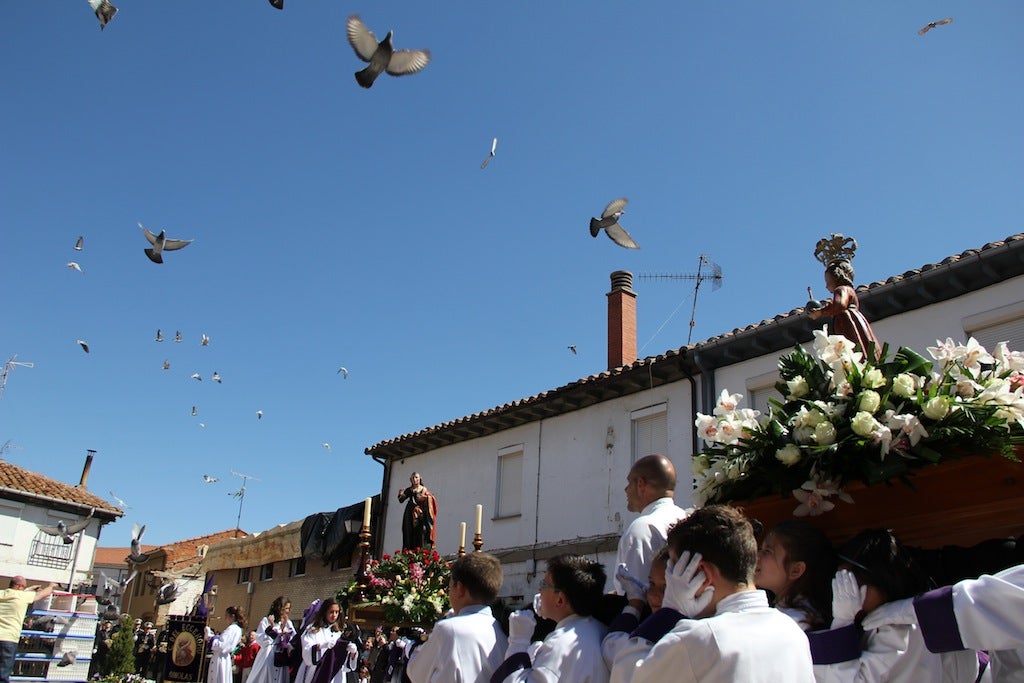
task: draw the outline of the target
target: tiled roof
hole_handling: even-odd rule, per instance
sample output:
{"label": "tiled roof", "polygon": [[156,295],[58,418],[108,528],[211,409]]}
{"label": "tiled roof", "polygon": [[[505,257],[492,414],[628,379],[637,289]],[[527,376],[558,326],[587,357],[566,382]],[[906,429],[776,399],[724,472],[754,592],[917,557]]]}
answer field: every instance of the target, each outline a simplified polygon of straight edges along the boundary
{"label": "tiled roof", "polygon": [[89,492],[83,487],[70,485],[30,471],[6,461],[0,460],[0,486],[15,494],[21,492],[53,501],[69,503],[77,507],[95,508],[96,515],[111,520],[124,515],[123,511],[105,500]]}
{"label": "tiled roof", "polygon": [[[718,367],[793,346],[810,338],[813,325],[801,307],[774,317],[701,342],[637,360],[632,363],[585,377],[560,387],[378,443],[365,449],[366,454],[381,457],[406,457],[447,445],[490,434],[529,422],[569,412],[599,402],[700,374],[693,356],[702,354]],[[1024,232],[913,270],[857,288],[861,308],[871,320],[878,320],[992,285],[1006,278],[1024,274]]]}
{"label": "tiled roof", "polygon": [[201,560],[198,554],[198,546],[209,545],[221,541],[234,538],[247,536],[246,532],[239,530],[232,529],[180,541],[159,547],[159,550],[163,551],[166,556],[166,560],[164,566],[167,570],[171,570],[197,563]]}
{"label": "tiled roof", "polygon": [[[105,566],[122,565],[126,564],[125,559],[130,553],[130,547],[97,547],[94,558],[94,565],[101,565]],[[141,552],[148,553],[156,549],[159,546],[141,544]]]}

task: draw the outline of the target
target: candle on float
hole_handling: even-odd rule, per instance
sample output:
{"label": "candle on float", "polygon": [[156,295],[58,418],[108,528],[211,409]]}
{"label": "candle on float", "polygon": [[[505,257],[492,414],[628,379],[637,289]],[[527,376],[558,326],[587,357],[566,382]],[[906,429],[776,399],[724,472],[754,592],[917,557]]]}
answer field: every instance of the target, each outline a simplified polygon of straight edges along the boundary
{"label": "candle on float", "polygon": [[372,499],[369,497],[365,499],[364,507],[363,522],[363,528],[369,528],[370,523],[371,511]]}
{"label": "candle on float", "polygon": [[466,528],[467,526],[465,522],[460,522],[460,543],[459,548],[465,548],[466,540]]}
{"label": "candle on float", "polygon": [[481,534],[482,530],[482,505],[477,503],[476,508],[476,534]]}

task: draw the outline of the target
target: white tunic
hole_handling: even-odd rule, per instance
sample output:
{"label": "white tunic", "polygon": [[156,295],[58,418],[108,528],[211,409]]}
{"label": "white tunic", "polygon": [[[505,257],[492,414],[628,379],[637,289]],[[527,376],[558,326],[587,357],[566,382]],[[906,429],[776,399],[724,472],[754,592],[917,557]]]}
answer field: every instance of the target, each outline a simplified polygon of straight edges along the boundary
{"label": "white tunic", "polygon": [[[630,574],[642,581],[647,581],[654,556],[667,542],[667,534],[669,527],[689,515],[692,510],[685,510],[677,506],[671,497],[663,497],[652,502],[641,511],[640,516],[631,523],[621,537],[618,545],[617,564],[625,563]],[[614,588],[619,595],[625,595],[625,589],[618,580],[614,578]]]}
{"label": "white tunic", "polygon": [[[306,629],[301,638],[302,648],[302,663],[297,672],[295,683],[311,683],[316,667],[326,650],[334,646],[341,636],[341,632],[328,628],[315,628],[311,626]],[[315,664],[313,660],[314,646],[319,646]]]}
{"label": "white tunic", "polygon": [[[277,640],[266,634],[267,628],[271,626],[268,617],[264,617],[256,630],[257,635],[256,642],[260,644],[260,649],[256,656],[247,683],[289,683],[289,667],[278,667],[273,664],[274,653]],[[290,621],[285,621],[284,624],[278,623],[273,624],[279,635],[286,633],[291,637],[296,632]]]}
{"label": "white tunic", "polygon": [[793,620],[768,605],[766,594],[759,589],[728,595],[718,603],[715,615],[698,620],[682,619],[655,644],[641,637],[630,638],[630,646],[618,651],[610,677],[613,683],[651,683],[700,681],[709,683],[742,681],[746,683],[810,683],[814,681],[809,644],[805,635]]}
{"label": "white tunic", "polygon": [[609,673],[603,659],[601,649],[606,627],[593,617],[584,617],[573,614],[561,620],[556,627],[543,641],[532,656],[532,668],[521,669],[510,674],[503,679],[503,683],[554,683],[560,681],[576,683],[608,683]]}
{"label": "white tunic", "polygon": [[412,683],[488,683],[493,673],[503,661],[507,647],[507,638],[493,617],[490,607],[483,605],[469,605],[460,610],[459,614],[437,622],[425,643],[414,650],[406,667],[406,674]]}
{"label": "white tunic", "polygon": [[961,639],[965,647],[972,649],[999,650],[1012,650],[1024,647],[1024,565],[1019,565],[993,575],[983,575],[977,579],[961,581],[954,585],[952,590],[953,610]]}
{"label": "white tunic", "polygon": [[214,637],[210,642],[211,656],[207,677],[207,683],[232,683],[233,652],[240,642],[242,635],[241,629],[234,621],[219,635]]}

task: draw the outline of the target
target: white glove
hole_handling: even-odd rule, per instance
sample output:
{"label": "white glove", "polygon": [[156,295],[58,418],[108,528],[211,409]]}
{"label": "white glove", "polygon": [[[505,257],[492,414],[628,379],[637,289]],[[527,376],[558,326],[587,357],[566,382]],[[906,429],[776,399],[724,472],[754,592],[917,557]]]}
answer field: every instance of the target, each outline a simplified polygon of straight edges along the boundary
{"label": "white glove", "polygon": [[442,619],[446,619],[455,616],[456,612],[455,612],[454,608],[449,608],[442,617]]}
{"label": "white glove", "polygon": [[620,563],[616,570],[615,577],[623,586],[626,596],[629,601],[638,600],[646,603],[646,594],[649,586],[638,578],[632,575],[627,568],[626,563]]}
{"label": "white glove", "polygon": [[666,570],[666,586],[663,607],[667,607],[677,610],[685,616],[691,618],[696,618],[712,602],[715,587],[708,585],[699,596],[697,594],[707,577],[699,567],[702,557],[698,552],[692,555],[688,551],[684,551],[676,563],[669,561]]}
{"label": "white glove", "polygon": [[508,647],[506,658],[512,654],[520,652],[526,652],[530,644],[533,632],[536,626],[536,619],[532,611],[526,610],[519,610],[512,612],[509,616],[509,624]]}
{"label": "white glove", "polygon": [[833,614],[832,629],[848,626],[854,623],[857,614],[861,611],[867,590],[867,586],[859,586],[857,579],[850,570],[840,569],[836,573],[832,581],[832,608]]}
{"label": "white glove", "polygon": [[538,591],[534,597],[532,603],[533,610],[536,616],[543,618],[542,609],[541,595]]}
{"label": "white glove", "polygon": [[873,630],[885,625],[909,625],[917,623],[917,618],[913,603],[913,597],[882,604],[874,610],[868,613],[862,621],[862,627],[866,630]]}

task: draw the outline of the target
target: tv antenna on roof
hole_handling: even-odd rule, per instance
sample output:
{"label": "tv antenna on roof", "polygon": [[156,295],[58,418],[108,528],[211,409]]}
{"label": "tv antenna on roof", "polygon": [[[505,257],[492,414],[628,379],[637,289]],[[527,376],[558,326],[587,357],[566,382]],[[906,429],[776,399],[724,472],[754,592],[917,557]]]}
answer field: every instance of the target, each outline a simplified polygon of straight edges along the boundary
{"label": "tv antenna on roof", "polygon": [[16,361],[17,356],[15,353],[5,364],[2,371],[0,371],[0,398],[2,398],[3,393],[7,380],[9,372],[15,367],[19,366],[31,368],[35,367],[33,362],[20,362]]}
{"label": "tv antenna on roof", "polygon": [[[687,344],[691,342],[693,330],[695,323],[695,312],[698,294],[702,283],[706,280],[710,280],[712,284],[712,291],[718,290],[722,286],[723,275],[720,267],[703,253],[699,258],[698,271],[692,274],[640,274],[638,278],[656,280],[691,280],[695,281],[691,314]],[[677,312],[678,306],[655,334],[659,332]]]}
{"label": "tv antenna on roof", "polygon": [[236,522],[236,530],[240,530],[240,519],[246,491],[246,485],[249,480],[258,481],[261,480],[253,476],[233,471],[231,471],[231,475],[239,477],[243,479],[243,484],[239,490],[228,494],[239,499],[239,507],[238,516]]}

